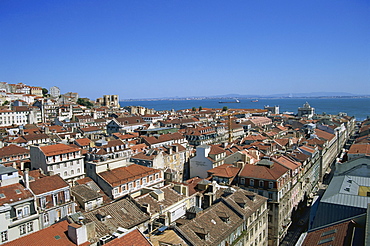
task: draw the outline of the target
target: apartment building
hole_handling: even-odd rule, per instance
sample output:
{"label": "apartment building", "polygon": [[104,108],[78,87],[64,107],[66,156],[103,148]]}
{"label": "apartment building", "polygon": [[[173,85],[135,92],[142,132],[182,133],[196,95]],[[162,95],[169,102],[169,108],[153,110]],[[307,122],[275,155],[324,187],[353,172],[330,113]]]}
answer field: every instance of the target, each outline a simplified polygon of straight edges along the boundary
{"label": "apartment building", "polygon": [[54,144],[56,145],[40,146],[31,146],[30,150],[31,162],[31,166],[33,169],[37,169],[41,168],[44,172],[50,175],[58,174],[60,176],[69,183],[72,184],[74,180],[76,180],[85,177],[84,162],[83,157],[81,154],[81,150],[82,149],[63,144]]}

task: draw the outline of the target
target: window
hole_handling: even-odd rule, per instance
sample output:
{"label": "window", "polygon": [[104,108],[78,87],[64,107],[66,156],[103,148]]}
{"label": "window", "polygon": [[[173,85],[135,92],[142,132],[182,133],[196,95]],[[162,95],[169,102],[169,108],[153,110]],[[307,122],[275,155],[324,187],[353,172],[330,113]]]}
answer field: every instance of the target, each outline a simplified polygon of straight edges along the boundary
{"label": "window", "polygon": [[140,180],[136,180],[136,184],[135,187],[139,187],[140,185]]}
{"label": "window", "polygon": [[259,186],[262,187],[264,186],[264,181],[260,180],[259,182]]}
{"label": "window", "polygon": [[33,231],[33,222],[29,222],[25,225],[27,226],[27,231],[28,233]]}
{"label": "window", "polygon": [[6,242],[8,239],[8,232],[7,231],[3,231],[2,233],[1,231],[1,242]]}
{"label": "window", "polygon": [[74,170],[71,170],[71,175],[74,175]]}
{"label": "window", "polygon": [[122,185],[121,187],[122,191],[125,191],[126,189],[126,185]]}
{"label": "window", "polygon": [[26,234],[26,225],[24,224],[19,226],[20,235],[22,235]]}
{"label": "window", "polygon": [[69,190],[65,190],[64,193],[65,197],[65,201],[68,202],[70,199],[70,194]]}
{"label": "window", "polygon": [[241,178],[240,181],[240,182],[243,186],[245,183],[245,178]]}
{"label": "window", "polygon": [[155,174],[155,178],[158,179],[159,179],[159,174]]}
{"label": "window", "polygon": [[254,179],[250,179],[250,186],[254,186]]}
{"label": "window", "polygon": [[47,213],[46,212],[43,216],[44,221],[44,225],[47,225],[49,222],[49,217]]}
{"label": "window", "polygon": [[40,206],[41,208],[45,208],[46,202],[46,198],[45,197],[41,197],[39,198]]}
{"label": "window", "polygon": [[60,169],[60,164],[57,164],[56,167],[58,169]]}
{"label": "window", "polygon": [[67,167],[67,162],[65,162],[64,165],[64,167]]}
{"label": "window", "polygon": [[18,208],[16,211],[17,218],[20,219],[23,217],[23,209],[22,208]]}
{"label": "window", "polygon": [[[80,173],[81,172],[79,167],[77,170],[77,173]],[[90,167],[91,169],[91,166]]]}
{"label": "window", "polygon": [[52,196],[53,200],[53,205],[56,206],[57,204],[58,197],[57,194],[53,194]]}
{"label": "window", "polygon": [[28,216],[30,214],[29,207],[30,206],[26,206],[23,208],[23,212],[24,216]]}
{"label": "window", "polygon": [[273,187],[273,182],[269,182],[269,188],[272,189]]}
{"label": "window", "polygon": [[146,184],[146,178],[143,178],[142,180],[142,184]]}
{"label": "window", "polygon": [[118,194],[118,188],[114,188],[113,190],[113,194]]}
{"label": "window", "polygon": [[67,176],[68,175],[66,170],[64,173],[64,176]]}
{"label": "window", "polygon": [[268,198],[272,200],[273,198],[273,193],[271,192],[268,193]]}

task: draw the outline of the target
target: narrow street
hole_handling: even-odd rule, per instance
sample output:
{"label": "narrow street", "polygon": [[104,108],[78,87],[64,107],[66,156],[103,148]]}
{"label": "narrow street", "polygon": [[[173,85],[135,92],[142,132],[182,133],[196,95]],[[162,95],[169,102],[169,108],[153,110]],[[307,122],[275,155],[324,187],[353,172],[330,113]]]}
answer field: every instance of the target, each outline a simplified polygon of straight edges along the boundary
{"label": "narrow street", "polygon": [[[309,218],[310,212],[310,207],[308,206],[304,208],[303,208],[296,218],[292,218],[292,223],[289,228],[287,234],[284,238],[280,245],[285,246],[295,245],[297,242],[302,233],[306,232],[308,229]],[[330,166],[331,170],[329,174],[325,176],[323,181],[322,184],[320,184],[318,192],[315,194],[321,197],[322,197],[326,189],[334,175],[335,169],[335,161]],[[349,148],[353,142],[353,132],[351,137],[347,142],[345,146],[345,149],[349,150]],[[339,153],[338,157],[342,157],[342,153]]]}

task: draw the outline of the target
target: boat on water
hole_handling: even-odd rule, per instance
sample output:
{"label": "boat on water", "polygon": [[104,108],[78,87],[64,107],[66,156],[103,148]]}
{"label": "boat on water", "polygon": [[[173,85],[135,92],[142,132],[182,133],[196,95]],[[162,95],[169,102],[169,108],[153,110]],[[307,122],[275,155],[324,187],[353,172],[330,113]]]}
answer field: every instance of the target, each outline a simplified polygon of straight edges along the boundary
{"label": "boat on water", "polygon": [[237,99],[233,100],[235,101],[219,101],[219,103],[239,103],[241,102]]}
{"label": "boat on water", "polygon": [[254,99],[256,100],[251,100],[251,102],[258,102],[258,99]]}

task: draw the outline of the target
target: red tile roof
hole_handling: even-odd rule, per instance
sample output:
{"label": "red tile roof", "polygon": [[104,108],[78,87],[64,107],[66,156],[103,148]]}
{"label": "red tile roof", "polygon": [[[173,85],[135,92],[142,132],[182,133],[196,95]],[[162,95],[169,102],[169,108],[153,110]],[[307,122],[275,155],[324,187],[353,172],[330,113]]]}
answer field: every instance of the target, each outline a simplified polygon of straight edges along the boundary
{"label": "red tile roof", "polygon": [[107,171],[97,174],[101,177],[113,187],[133,181],[142,177],[145,177],[152,174],[161,172],[160,171],[160,170],[135,164],[126,167],[122,167]]}
{"label": "red tile roof", "polygon": [[151,145],[155,144],[169,141],[174,140],[176,140],[185,139],[185,138],[182,134],[178,133],[174,133],[170,134],[164,134],[157,137],[153,136],[149,137],[143,137],[144,141]]}
{"label": "red tile roof", "polygon": [[296,162],[292,160],[285,156],[281,156],[276,159],[276,160],[283,165],[288,168],[294,170],[302,165],[301,164],[300,162]]}
{"label": "red tile roof", "polygon": [[[42,245],[49,246],[71,246],[75,245],[68,237],[68,221],[65,220],[58,223],[54,224],[47,228],[38,231],[31,234],[27,235],[5,244],[3,245],[10,246],[37,246]],[[87,243],[81,244],[79,245],[82,246],[89,245],[88,241]]]}
{"label": "red tile roof", "polygon": [[16,184],[9,185],[1,187],[0,188],[0,194],[4,194],[4,197],[0,198],[0,206],[5,204],[6,203],[10,204],[17,201],[22,200],[33,197],[32,193],[28,190],[25,189],[25,187],[18,183]]}
{"label": "red tile roof", "polygon": [[79,138],[81,139],[76,139],[75,141],[78,145],[82,147],[83,146],[89,146],[91,142],[91,140],[87,138]]}
{"label": "red tile roof", "polygon": [[315,129],[315,132],[318,137],[321,138],[325,139],[329,141],[335,137],[335,135],[324,131],[319,129]]}
{"label": "red tile roof", "polygon": [[258,179],[277,180],[284,174],[289,171],[289,169],[279,164],[275,163],[274,163],[273,167],[269,168],[265,166],[255,165],[249,164],[245,165],[239,174],[240,177],[249,177]]}
{"label": "red tile roof", "polygon": [[213,175],[211,176],[223,177],[227,178],[231,178],[236,176],[240,170],[240,168],[236,167],[231,164],[224,164],[214,168],[207,171],[209,173]]}
{"label": "red tile roof", "polygon": [[364,154],[369,155],[370,153],[370,144],[353,144],[350,148],[348,152],[348,154]]}
{"label": "red tile roof", "polygon": [[41,151],[47,156],[51,156],[63,154],[80,151],[80,148],[71,147],[71,146],[63,144],[54,144],[56,145],[52,145],[40,147]]}
{"label": "red tile roof", "polygon": [[141,232],[137,229],[134,230],[119,238],[113,240],[104,245],[108,246],[150,246],[152,245]]}
{"label": "red tile roof", "polygon": [[[323,246],[336,245],[352,245],[350,241],[353,237],[354,232],[354,228],[356,224],[354,221],[351,220],[349,221],[326,227],[322,229],[313,231],[308,233],[302,245],[306,246],[317,245]],[[321,240],[326,240],[327,242],[320,243]]]}
{"label": "red tile roof", "polygon": [[11,145],[0,148],[0,158],[14,155],[29,154],[31,150],[23,148],[16,145],[11,144]]}
{"label": "red tile roof", "polygon": [[32,182],[30,182],[30,188],[36,196],[37,195],[42,194],[51,191],[63,188],[69,186],[67,182],[58,175],[55,175],[51,176],[47,176],[36,180]]}
{"label": "red tile roof", "polygon": [[215,145],[211,145],[211,149],[209,153],[209,155],[215,155],[220,154],[226,152],[224,149]]}

